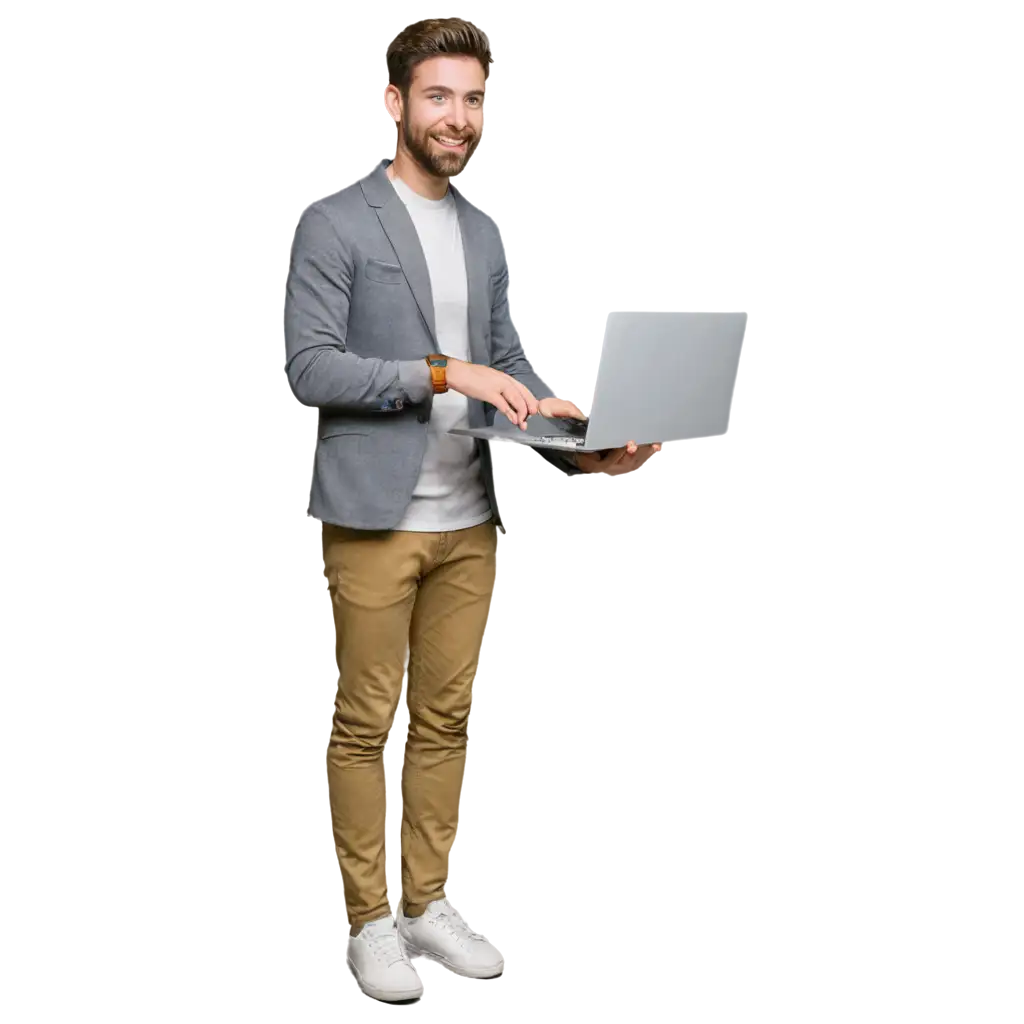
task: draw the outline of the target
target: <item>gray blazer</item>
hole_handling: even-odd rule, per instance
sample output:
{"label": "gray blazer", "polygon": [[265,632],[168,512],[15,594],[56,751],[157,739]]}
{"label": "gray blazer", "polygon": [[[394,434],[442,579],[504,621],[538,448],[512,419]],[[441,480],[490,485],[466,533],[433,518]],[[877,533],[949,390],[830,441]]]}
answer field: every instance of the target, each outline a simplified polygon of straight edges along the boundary
{"label": "gray blazer", "polygon": [[[299,402],[320,409],[308,514],[324,522],[364,529],[391,529],[398,524],[412,496],[425,451],[433,394],[425,356],[438,350],[428,267],[412,220],[384,171],[392,160],[384,159],[363,179],[306,207],[300,218],[291,250],[284,314],[287,379]],[[507,265],[499,232],[493,220],[466,200],[449,181],[456,205],[463,242],[468,284],[468,320],[472,362],[494,367],[522,381],[538,399],[554,394],[528,362],[509,314]],[[498,528],[505,532],[498,510],[488,441],[477,439],[484,485]],[[492,425],[496,410],[490,403],[469,399],[470,426]],[[567,474],[581,473],[570,454],[536,447],[532,449]]]}

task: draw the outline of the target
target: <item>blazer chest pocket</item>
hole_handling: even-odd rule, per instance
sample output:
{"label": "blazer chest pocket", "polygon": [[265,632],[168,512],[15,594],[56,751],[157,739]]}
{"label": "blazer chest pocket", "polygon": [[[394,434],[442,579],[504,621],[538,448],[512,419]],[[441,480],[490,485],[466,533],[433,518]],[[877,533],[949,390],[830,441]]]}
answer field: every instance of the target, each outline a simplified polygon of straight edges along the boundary
{"label": "blazer chest pocket", "polygon": [[385,284],[400,284],[404,279],[404,274],[401,266],[374,259],[368,259],[364,268],[365,275],[368,279]]}

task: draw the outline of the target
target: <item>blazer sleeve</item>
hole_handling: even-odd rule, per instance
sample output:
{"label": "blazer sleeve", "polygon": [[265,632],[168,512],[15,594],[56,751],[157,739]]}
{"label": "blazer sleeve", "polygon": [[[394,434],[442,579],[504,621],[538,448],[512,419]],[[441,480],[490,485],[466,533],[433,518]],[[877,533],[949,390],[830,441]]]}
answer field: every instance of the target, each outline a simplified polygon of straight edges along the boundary
{"label": "blazer sleeve", "polygon": [[429,368],[425,360],[390,360],[359,356],[346,349],[347,324],[355,270],[353,254],[324,212],[314,203],[303,212],[295,231],[286,286],[284,325],[286,353],[285,371],[293,394],[305,405],[336,411],[396,411],[406,405],[425,401],[432,392]]}

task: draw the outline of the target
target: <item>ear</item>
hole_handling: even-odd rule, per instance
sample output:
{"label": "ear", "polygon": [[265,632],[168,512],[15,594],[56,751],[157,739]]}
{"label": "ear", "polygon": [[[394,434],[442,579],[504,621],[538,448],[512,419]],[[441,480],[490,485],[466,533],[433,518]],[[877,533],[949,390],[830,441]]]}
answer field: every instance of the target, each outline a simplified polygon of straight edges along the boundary
{"label": "ear", "polygon": [[384,86],[384,121],[401,121],[401,93],[392,85],[389,84]]}

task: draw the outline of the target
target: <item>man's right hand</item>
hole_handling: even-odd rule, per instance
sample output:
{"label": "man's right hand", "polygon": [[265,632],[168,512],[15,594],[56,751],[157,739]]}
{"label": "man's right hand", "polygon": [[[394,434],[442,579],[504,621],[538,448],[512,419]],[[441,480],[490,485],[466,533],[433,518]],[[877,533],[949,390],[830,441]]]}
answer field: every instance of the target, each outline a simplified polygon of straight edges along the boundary
{"label": "man's right hand", "polygon": [[494,368],[448,357],[446,371],[446,380],[449,388],[466,396],[492,404],[514,424],[525,430],[528,416],[538,414],[539,408],[538,401],[524,385],[511,376]]}

